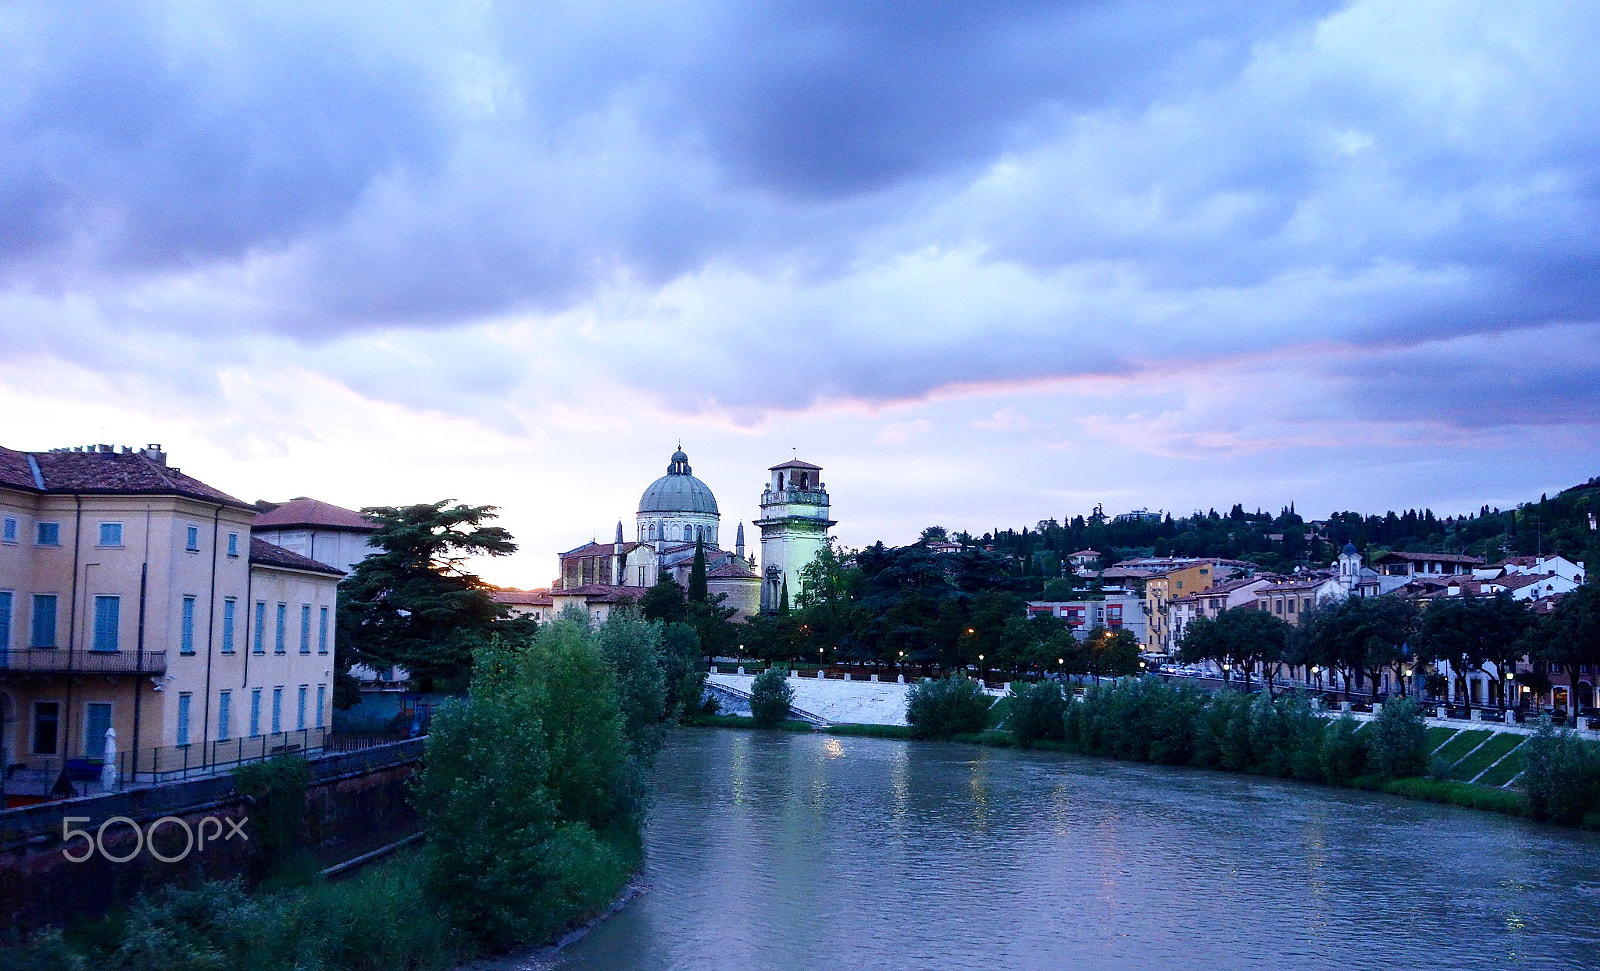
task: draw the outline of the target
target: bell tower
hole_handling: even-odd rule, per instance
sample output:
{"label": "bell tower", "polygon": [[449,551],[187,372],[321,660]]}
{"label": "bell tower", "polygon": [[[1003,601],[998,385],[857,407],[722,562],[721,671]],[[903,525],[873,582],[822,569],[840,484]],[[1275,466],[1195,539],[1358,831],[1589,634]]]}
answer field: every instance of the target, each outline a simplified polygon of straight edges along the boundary
{"label": "bell tower", "polygon": [[785,581],[791,598],[799,597],[802,587],[800,572],[827,543],[827,529],[836,524],[829,517],[829,496],[820,477],[821,467],[795,459],[769,468],[770,478],[761,498],[761,518],[754,523],[761,531],[762,580],[761,609],[769,612],[778,609]]}

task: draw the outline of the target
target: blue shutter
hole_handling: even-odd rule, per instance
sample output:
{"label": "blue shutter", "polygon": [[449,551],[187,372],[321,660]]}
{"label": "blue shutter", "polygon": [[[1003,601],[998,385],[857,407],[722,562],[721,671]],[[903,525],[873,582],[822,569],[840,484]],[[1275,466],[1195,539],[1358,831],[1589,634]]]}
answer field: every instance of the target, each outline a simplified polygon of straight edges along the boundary
{"label": "blue shutter", "polygon": [[191,596],[182,597],[181,638],[180,653],[185,654],[193,654],[195,650],[194,643],[194,626],[196,597]]}
{"label": "blue shutter", "polygon": [[320,684],[317,689],[317,706],[315,720],[315,724],[318,729],[324,727],[324,711],[326,698],[325,694],[326,688]]}
{"label": "blue shutter", "polygon": [[10,647],[10,635],[13,595],[9,592],[0,592],[0,651],[7,651]]}
{"label": "blue shutter", "polygon": [[51,648],[56,647],[56,627],[57,597],[53,594],[35,594],[32,600],[32,614],[31,621],[32,647]]}
{"label": "blue shutter", "polygon": [[224,610],[222,640],[222,652],[226,654],[234,653],[236,601],[227,598],[224,603]]}
{"label": "blue shutter", "polygon": [[300,634],[299,653],[304,654],[310,654],[310,638],[311,606],[303,603],[300,618]]}
{"label": "blue shutter", "polygon": [[297,729],[303,730],[306,726],[306,712],[308,696],[308,686],[299,686],[297,696]]}
{"label": "blue shutter", "polygon": [[88,702],[85,707],[85,736],[83,741],[84,755],[90,759],[103,759],[106,740],[105,735],[112,725],[112,705],[107,702]]}
{"label": "blue shutter", "polygon": [[231,697],[231,691],[224,690],[219,693],[218,718],[218,741],[227,741],[230,735]]}
{"label": "blue shutter", "polygon": [[178,698],[177,727],[176,745],[183,746],[189,744],[189,729],[191,702],[191,693],[181,693]]}
{"label": "blue shutter", "polygon": [[266,602],[257,601],[255,608],[255,616],[253,638],[253,651],[257,654],[264,654],[264,632],[266,624]]}
{"label": "blue shutter", "polygon": [[261,688],[252,689],[251,697],[249,731],[251,736],[256,736],[260,734],[261,694]]}
{"label": "blue shutter", "polygon": [[271,728],[272,734],[281,733],[282,695],[283,691],[281,687],[275,687],[273,691],[271,719],[272,718]]}
{"label": "blue shutter", "polygon": [[329,608],[325,607],[320,607],[318,642],[318,654],[328,654],[328,630]]}
{"label": "blue shutter", "polygon": [[120,612],[120,598],[116,596],[97,596],[94,601],[95,615],[93,641],[93,650],[113,652],[118,650],[118,643]]}

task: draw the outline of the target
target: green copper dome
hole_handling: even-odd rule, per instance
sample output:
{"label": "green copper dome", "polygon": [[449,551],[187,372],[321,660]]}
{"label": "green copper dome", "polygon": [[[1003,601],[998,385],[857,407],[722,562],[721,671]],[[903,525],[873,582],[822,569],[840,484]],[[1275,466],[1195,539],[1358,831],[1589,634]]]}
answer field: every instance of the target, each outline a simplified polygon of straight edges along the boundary
{"label": "green copper dome", "polygon": [[668,474],[656,480],[643,492],[637,511],[641,513],[690,513],[720,516],[715,496],[706,484],[692,475],[686,454],[679,450],[673,454]]}

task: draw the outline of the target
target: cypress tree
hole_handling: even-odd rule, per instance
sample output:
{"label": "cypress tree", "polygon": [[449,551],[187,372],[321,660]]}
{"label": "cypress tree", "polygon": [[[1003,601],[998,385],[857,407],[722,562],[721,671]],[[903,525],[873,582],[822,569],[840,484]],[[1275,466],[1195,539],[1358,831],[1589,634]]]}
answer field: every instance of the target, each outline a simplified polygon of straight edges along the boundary
{"label": "cypress tree", "polygon": [[781,616],[787,616],[790,612],[790,604],[787,586],[787,578],[785,577],[782,582],[778,613]]}
{"label": "cypress tree", "polygon": [[706,558],[702,539],[697,539],[695,552],[689,577],[687,595],[690,602],[705,602],[708,598]]}

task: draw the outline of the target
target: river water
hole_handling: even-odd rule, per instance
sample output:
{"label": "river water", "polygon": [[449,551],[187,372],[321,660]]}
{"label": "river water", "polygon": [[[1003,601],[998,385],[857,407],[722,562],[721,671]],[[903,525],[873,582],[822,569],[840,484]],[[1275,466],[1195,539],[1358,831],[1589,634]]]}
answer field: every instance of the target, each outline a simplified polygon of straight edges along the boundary
{"label": "river water", "polygon": [[675,733],[660,758],[642,894],[555,959],[562,971],[650,969],[843,969],[1410,968],[1600,968],[1600,839],[1477,812],[1376,795],[1215,773],[969,746],[694,728]]}

